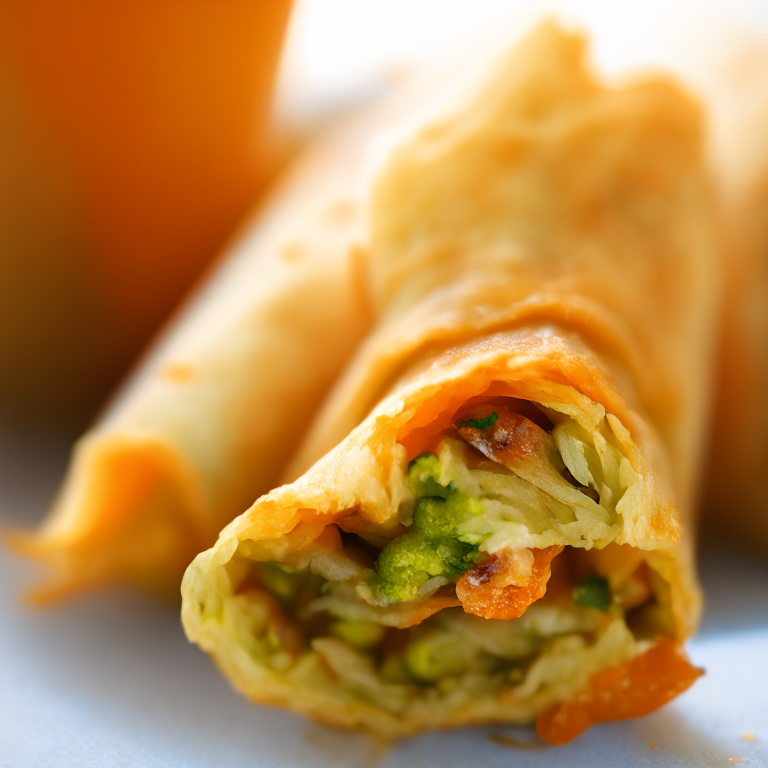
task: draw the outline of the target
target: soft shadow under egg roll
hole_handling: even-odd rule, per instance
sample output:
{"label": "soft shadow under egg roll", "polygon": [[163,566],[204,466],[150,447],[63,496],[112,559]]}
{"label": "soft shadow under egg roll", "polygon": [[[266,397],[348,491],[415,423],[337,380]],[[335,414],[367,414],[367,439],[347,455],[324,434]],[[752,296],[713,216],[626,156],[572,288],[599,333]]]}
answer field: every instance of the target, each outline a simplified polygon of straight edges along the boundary
{"label": "soft shadow under egg roll", "polygon": [[368,329],[370,312],[360,286],[360,212],[353,203],[364,121],[351,123],[307,155],[288,176],[267,204],[245,228],[201,289],[169,329],[102,418],[76,445],[64,484],[47,519],[35,533],[14,532],[8,537],[12,546],[52,567],[51,579],[30,594],[39,601],[103,583],[121,583],[176,597],[184,570],[195,555],[214,542],[218,532],[257,496],[275,486],[284,465],[326,392]]}
{"label": "soft shadow under egg roll", "polygon": [[693,556],[692,503],[708,396],[716,295],[716,249],[697,107],[673,83],[659,79],[613,88],[600,83],[585,64],[583,39],[545,23],[510,51],[487,64],[418,123],[391,140],[361,201],[368,208],[368,278],[378,323],[337,386],[289,471],[302,476],[263,497],[222,531],[216,546],[196,557],[184,576],[182,618],[188,637],[207,651],[235,687],[254,701],[286,706],[320,720],[394,737],[429,728],[488,722],[537,722],[542,737],[559,744],[596,722],[646,714],[688,688],[701,672],[688,663],[680,644],[696,629],[701,603]]}

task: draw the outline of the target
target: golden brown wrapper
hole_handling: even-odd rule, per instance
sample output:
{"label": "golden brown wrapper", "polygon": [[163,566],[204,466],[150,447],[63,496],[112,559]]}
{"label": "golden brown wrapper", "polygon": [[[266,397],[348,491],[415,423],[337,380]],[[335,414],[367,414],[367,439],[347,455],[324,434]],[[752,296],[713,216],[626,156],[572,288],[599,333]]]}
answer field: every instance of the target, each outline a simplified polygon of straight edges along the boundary
{"label": "golden brown wrapper", "polygon": [[273,487],[315,409],[370,325],[370,316],[360,279],[361,210],[353,204],[364,126],[353,121],[307,154],[226,251],[220,263],[116,398],[104,416],[76,445],[64,484],[47,519],[35,533],[10,533],[11,546],[53,568],[49,580],[30,594],[35,600],[46,600],[82,588],[115,581],[176,598],[184,569],[198,552],[212,544],[221,528],[253,500]]}
{"label": "golden brown wrapper", "polygon": [[215,547],[197,557],[184,576],[182,617],[188,637],[210,653],[234,686],[253,700],[284,705],[334,724],[363,727],[390,736],[471,722],[527,722],[564,692],[520,700],[508,689],[492,700],[478,697],[456,706],[418,701],[395,711],[344,692],[335,674],[318,662],[316,646],[285,672],[261,665],[250,651],[248,632],[234,622],[248,597],[239,593],[250,560],[284,560],[299,552],[322,553],[329,525],[350,516],[382,536],[395,530],[408,491],[403,477],[409,460],[473,397],[507,396],[532,401],[595,425],[606,415],[624,456],[642,481],[625,507],[623,526],[616,540],[649,551],[647,561],[670,585],[676,637],[686,638],[697,624],[701,600],[694,568],[692,506],[708,400],[716,306],[717,263],[709,184],[703,168],[699,113],[695,104],[670,82],[659,79],[614,89],[597,82],[584,63],[584,40],[547,23],[445,100],[436,112],[394,140],[362,202],[368,207],[369,283],[379,322],[340,382],[287,473],[299,479],[269,493],[223,530]]}

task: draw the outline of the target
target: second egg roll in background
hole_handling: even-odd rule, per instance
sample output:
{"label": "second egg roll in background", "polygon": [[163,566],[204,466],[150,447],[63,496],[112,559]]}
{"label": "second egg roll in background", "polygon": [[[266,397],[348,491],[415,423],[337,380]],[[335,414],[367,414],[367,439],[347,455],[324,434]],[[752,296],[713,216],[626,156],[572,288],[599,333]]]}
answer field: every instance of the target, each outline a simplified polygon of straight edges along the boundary
{"label": "second egg roll in background", "polygon": [[254,700],[286,706],[328,722],[397,737],[426,728],[485,722],[527,722],[538,717],[541,735],[562,744],[593,723],[648,713],[687,688],[698,675],[679,648],[699,622],[700,596],[695,568],[693,504],[703,450],[717,314],[718,263],[711,190],[704,164],[701,117],[695,103],[670,80],[658,78],[620,87],[605,86],[588,69],[582,38],[545,23],[514,48],[494,59],[378,151],[378,168],[360,199],[367,212],[368,281],[377,324],[334,391],[285,475],[294,481],[261,498],[223,531],[215,547],[197,557],[184,576],[182,617],[189,638],[208,651],[236,688]]}
{"label": "second egg roll in background", "polygon": [[35,533],[12,532],[8,539],[15,548],[50,566],[49,580],[29,594],[41,601],[94,585],[121,583],[177,599],[182,572],[197,553],[212,544],[221,528],[259,496],[275,486],[285,464],[331,384],[368,329],[370,313],[362,290],[360,258],[361,212],[353,203],[362,140],[366,135],[364,120],[351,122],[308,152],[241,232],[196,295],[162,335],[158,343],[97,424],[76,445],[66,478],[48,517]]}

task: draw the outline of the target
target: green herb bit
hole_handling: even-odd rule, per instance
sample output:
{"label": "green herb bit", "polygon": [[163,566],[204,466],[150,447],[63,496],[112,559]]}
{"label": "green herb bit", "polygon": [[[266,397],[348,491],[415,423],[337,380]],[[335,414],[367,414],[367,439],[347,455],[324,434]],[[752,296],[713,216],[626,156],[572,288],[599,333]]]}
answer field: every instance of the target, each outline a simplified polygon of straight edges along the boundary
{"label": "green herb bit", "polygon": [[607,610],[612,602],[612,597],[609,585],[607,580],[597,575],[589,575],[583,580],[581,584],[574,589],[573,594],[574,601],[578,606],[587,607],[593,607],[603,611]]}
{"label": "green herb bit", "polygon": [[493,412],[487,417],[480,419],[469,419],[456,424],[457,428],[471,427],[480,430],[484,430],[491,426],[497,421],[498,417],[497,413]]}

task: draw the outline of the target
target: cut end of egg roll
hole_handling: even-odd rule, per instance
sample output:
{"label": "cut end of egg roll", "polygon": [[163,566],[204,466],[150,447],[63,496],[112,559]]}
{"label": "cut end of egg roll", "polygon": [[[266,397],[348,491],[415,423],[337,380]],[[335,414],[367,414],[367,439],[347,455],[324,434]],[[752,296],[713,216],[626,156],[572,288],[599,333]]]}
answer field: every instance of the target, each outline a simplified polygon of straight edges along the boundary
{"label": "cut end of egg roll", "polygon": [[696,629],[701,603],[693,561],[691,507],[706,400],[714,300],[712,231],[696,106],[670,82],[657,80],[614,89],[598,83],[584,62],[584,40],[546,23],[443,105],[443,110],[395,140],[368,189],[370,282],[379,322],[328,401],[294,463],[298,479],[270,492],[223,530],[216,545],[193,560],[182,583],[182,619],[188,638],[210,654],[235,688],[254,701],[286,706],[325,722],[397,737],[428,729],[483,723],[538,723],[539,734],[555,744],[570,740],[592,723],[647,714],[687,689],[702,672],[687,661],[680,644]]}
{"label": "cut end of egg roll", "polygon": [[294,484],[273,491],[223,531],[217,546],[197,557],[183,579],[183,622],[189,638],[210,653],[233,684],[253,701],[285,705],[330,723],[397,737],[425,729],[488,722],[525,723],[539,717],[539,733],[552,742],[568,741],[592,723],[650,713],[690,686],[699,675],[679,647],[699,617],[699,595],[681,539],[680,522],[675,508],[627,425],[634,418],[624,410],[620,417],[582,392],[608,387],[590,360],[561,344],[544,328],[494,335],[452,350],[381,406],[339,446]]}

